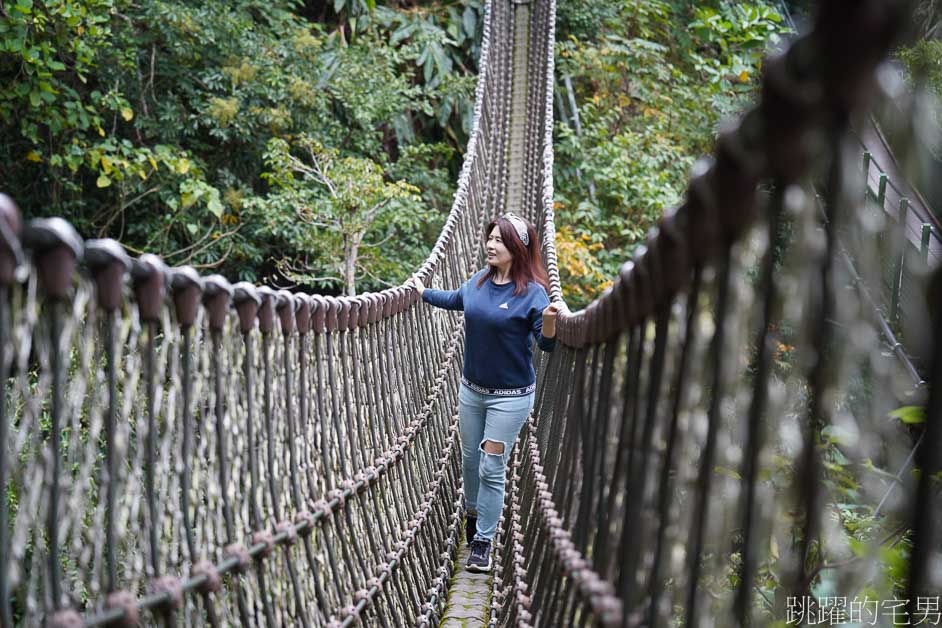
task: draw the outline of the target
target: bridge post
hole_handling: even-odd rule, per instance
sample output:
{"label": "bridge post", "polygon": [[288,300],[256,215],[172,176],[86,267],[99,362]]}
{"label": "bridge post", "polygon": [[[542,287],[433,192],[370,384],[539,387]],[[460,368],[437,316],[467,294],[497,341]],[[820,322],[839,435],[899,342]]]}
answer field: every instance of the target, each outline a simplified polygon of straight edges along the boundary
{"label": "bridge post", "polygon": [[40,286],[49,302],[48,318],[49,326],[49,361],[52,374],[51,426],[48,440],[50,469],[44,481],[48,484],[49,497],[46,525],[49,580],[52,611],[59,611],[63,598],[62,591],[59,537],[60,522],[59,513],[61,487],[60,480],[62,461],[61,449],[62,421],[66,377],[62,354],[59,350],[63,329],[62,308],[72,291],[73,274],[83,250],[82,240],[71,225],[61,218],[34,219],[27,228],[24,239],[26,247],[31,249],[38,269]]}
{"label": "bridge post", "polygon": [[105,532],[106,592],[110,594],[117,589],[117,564],[115,534],[116,522],[116,492],[118,472],[118,462],[115,455],[118,405],[117,374],[116,312],[122,301],[122,288],[125,274],[130,270],[131,263],[123,248],[115,240],[96,240],[88,243],[85,254],[85,260],[91,270],[96,286],[98,305],[105,313],[105,341],[104,351],[107,363],[108,406],[105,419],[105,469],[102,483],[105,484]]}
{"label": "bridge post", "polygon": [[526,162],[525,146],[528,121],[527,117],[529,60],[528,55],[530,36],[529,30],[530,26],[531,9],[528,1],[514,0],[513,21],[514,34],[513,38],[512,75],[511,79],[512,89],[511,93],[510,132],[507,161],[507,190],[506,205],[507,211],[526,216],[524,201],[524,182]]}
{"label": "bridge post", "polygon": [[192,468],[191,459],[194,440],[193,400],[193,355],[192,338],[203,289],[202,280],[193,267],[185,266],[172,270],[170,283],[177,322],[180,328],[182,339],[181,349],[183,441],[181,447],[182,468],[180,506],[187,551],[194,574],[198,572],[206,574],[207,581],[200,591],[203,596],[204,605],[210,625],[218,626],[218,616],[209,595],[221,586],[220,577],[212,562],[206,559],[199,560],[191,510]]}
{"label": "bridge post", "polygon": [[152,255],[143,255],[136,263],[132,271],[135,295],[140,319],[147,331],[146,345],[144,351],[145,379],[145,407],[147,426],[145,445],[145,465],[144,476],[148,523],[148,536],[150,555],[151,576],[157,579],[161,574],[160,556],[159,511],[157,503],[155,468],[157,464],[157,365],[155,349],[156,339],[159,332],[162,304],[166,291],[167,267],[159,257]]}

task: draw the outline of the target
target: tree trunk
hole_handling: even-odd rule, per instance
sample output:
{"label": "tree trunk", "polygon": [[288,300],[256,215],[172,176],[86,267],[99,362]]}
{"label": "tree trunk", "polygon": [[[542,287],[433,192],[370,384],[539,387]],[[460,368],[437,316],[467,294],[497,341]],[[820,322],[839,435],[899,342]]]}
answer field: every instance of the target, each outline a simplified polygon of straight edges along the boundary
{"label": "tree trunk", "polygon": [[352,235],[349,248],[346,250],[344,264],[344,277],[345,287],[344,291],[347,296],[356,296],[355,280],[356,280],[355,274],[356,262],[358,255],[358,250],[363,234],[361,233],[356,233]]}

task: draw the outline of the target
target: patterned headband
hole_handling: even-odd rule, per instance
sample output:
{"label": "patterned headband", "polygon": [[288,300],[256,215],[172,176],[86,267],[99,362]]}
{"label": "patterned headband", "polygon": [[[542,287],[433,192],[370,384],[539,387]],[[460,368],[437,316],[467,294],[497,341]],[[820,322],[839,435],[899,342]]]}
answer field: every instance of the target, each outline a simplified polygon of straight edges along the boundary
{"label": "patterned headband", "polygon": [[512,213],[504,213],[501,217],[511,222],[519,238],[525,246],[529,246],[529,238],[527,225],[524,220]]}

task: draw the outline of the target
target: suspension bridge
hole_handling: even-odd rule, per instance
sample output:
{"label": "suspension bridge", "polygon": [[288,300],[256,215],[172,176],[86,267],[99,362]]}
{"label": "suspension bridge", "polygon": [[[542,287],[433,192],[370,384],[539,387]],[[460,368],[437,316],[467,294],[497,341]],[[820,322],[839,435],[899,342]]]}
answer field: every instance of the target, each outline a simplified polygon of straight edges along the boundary
{"label": "suspension bridge", "polygon": [[[904,336],[919,353],[902,371],[868,304],[865,277],[881,276],[868,247],[879,233],[898,233],[893,220],[860,220],[854,176],[858,153],[846,150],[852,121],[875,91],[874,72],[904,27],[906,3],[884,0],[822,2],[814,28],[766,62],[759,103],[719,136],[714,155],[697,163],[683,204],[669,211],[641,250],[588,308],[560,317],[556,352],[539,354],[536,403],[512,455],[492,579],[452,585],[463,528],[456,421],[463,329],[460,314],[431,309],[403,286],[347,298],[294,293],[168,267],[153,254],[131,259],[114,240],[84,241],[64,219],[36,219],[24,225],[9,198],[0,202],[0,484],[0,626],[438,626],[461,587],[488,589],[487,608],[472,620],[494,626],[666,626],[763,625],[785,617],[825,571],[839,594],[852,595],[867,583],[861,560],[822,564],[837,524],[825,508],[833,496],[824,471],[833,461],[815,435],[824,431],[840,441],[842,455],[892,471],[870,477],[861,491],[911,542],[906,609],[915,624],[925,600],[938,593],[940,503],[934,479],[942,456],[939,325],[940,286],[929,292],[926,265],[910,268]],[[499,207],[525,216],[540,227],[553,300],[562,299],[554,236],[553,181],[554,0],[490,0],[487,6],[473,123],[451,212],[419,275],[426,284],[452,289],[484,264],[479,232]],[[901,404],[927,407],[918,445],[885,416]],[[778,363],[784,339],[803,357],[786,368]],[[873,393],[855,406],[847,401],[864,375]],[[860,262],[852,274],[838,262],[844,254]],[[781,470],[783,499],[768,481]],[[827,183],[816,200],[808,181]],[[768,594],[771,563],[779,593]]]}

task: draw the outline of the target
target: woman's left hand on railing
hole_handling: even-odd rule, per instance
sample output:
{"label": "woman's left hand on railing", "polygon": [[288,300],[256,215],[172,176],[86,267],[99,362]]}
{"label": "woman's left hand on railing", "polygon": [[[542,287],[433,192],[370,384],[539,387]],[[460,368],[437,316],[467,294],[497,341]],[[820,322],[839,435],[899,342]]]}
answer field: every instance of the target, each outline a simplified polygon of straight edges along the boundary
{"label": "woman's left hand on railing", "polygon": [[420,297],[424,294],[425,287],[421,279],[417,276],[414,276],[405,282],[405,286],[408,288],[413,288],[419,293]]}
{"label": "woman's left hand on railing", "polygon": [[543,311],[542,316],[542,336],[550,338],[555,336],[555,328],[557,317],[560,312],[569,312],[568,308],[564,302],[560,301],[556,301],[547,306]]}

